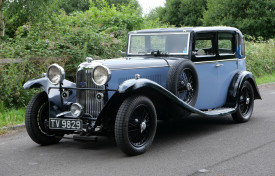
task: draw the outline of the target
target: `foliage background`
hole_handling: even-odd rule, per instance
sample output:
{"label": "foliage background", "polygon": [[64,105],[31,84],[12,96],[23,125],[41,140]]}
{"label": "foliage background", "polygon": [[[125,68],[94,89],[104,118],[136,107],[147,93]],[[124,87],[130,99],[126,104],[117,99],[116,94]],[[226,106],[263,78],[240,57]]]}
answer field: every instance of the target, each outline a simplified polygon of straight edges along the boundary
{"label": "foliage background", "polygon": [[218,0],[166,0],[166,5],[152,10],[149,14],[144,16],[141,8],[136,0],[34,0],[20,0],[14,1],[0,0],[0,27],[1,31],[0,44],[0,58],[22,58],[24,61],[20,64],[12,64],[0,65],[0,112],[7,108],[12,108],[25,107],[32,94],[40,90],[30,90],[26,91],[22,89],[23,84],[28,80],[37,77],[41,77],[41,73],[45,72],[49,64],[53,63],[57,63],[64,67],[66,71],[66,77],[73,80],[77,66],[87,55],[97,59],[119,57],[117,50],[125,50],[126,44],[126,36],[129,31],[150,28],[162,28],[180,26],[223,25],[238,27],[246,34],[246,46],[247,68],[256,76],[262,76],[268,74],[273,75],[275,68],[275,57],[274,38],[275,37],[274,12],[275,1],[269,0],[226,0],[222,1]]}

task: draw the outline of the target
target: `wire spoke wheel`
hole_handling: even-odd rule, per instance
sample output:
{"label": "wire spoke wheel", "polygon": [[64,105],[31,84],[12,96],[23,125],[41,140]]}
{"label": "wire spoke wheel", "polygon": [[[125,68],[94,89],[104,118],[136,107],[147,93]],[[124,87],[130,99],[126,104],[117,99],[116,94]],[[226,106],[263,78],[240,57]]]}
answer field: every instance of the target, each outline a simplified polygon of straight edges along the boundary
{"label": "wire spoke wheel", "polygon": [[190,103],[194,94],[194,88],[193,90],[194,84],[194,79],[192,75],[192,73],[190,69],[187,68],[183,70],[180,76],[180,78],[178,82],[178,97],[182,99],[184,101],[188,103]]}
{"label": "wire spoke wheel", "polygon": [[45,126],[45,122],[49,120],[49,104],[48,102],[44,102],[46,103],[42,104],[38,111],[37,116],[37,123],[42,133],[45,133],[43,134],[51,136],[49,129],[48,130]]}
{"label": "wire spoke wheel", "polygon": [[241,90],[240,105],[240,109],[243,116],[245,116],[249,111],[251,102],[250,101],[251,97],[249,93],[249,91],[247,87],[245,87]]}
{"label": "wire spoke wheel", "polygon": [[132,114],[129,119],[128,132],[129,139],[132,145],[139,147],[143,145],[148,140],[150,131],[150,122],[151,124],[150,118],[150,114],[148,109],[145,104],[140,104],[132,113]]}
{"label": "wire spoke wheel", "polygon": [[245,81],[243,85],[240,90],[239,95],[238,108],[237,106],[236,112],[232,114],[232,117],[234,121],[238,123],[247,122],[250,118],[252,114],[254,105],[254,93],[253,89],[251,85],[248,81]]}
{"label": "wire spoke wheel", "polygon": [[156,111],[154,105],[150,99],[144,96],[140,96],[136,95],[128,98],[124,101],[120,107],[116,117],[115,126],[115,136],[118,147],[125,153],[128,155],[136,155],[141,154],[148,150],[151,145],[154,138],[156,132],[157,122],[157,118]]}
{"label": "wire spoke wheel", "polygon": [[45,123],[48,118],[49,120],[49,106],[48,97],[46,93],[42,92],[37,94],[30,100],[26,109],[25,119],[25,123],[27,131],[32,140],[37,143],[43,145],[47,145],[54,144],[58,143],[63,135],[64,134],[55,134],[45,127]]}

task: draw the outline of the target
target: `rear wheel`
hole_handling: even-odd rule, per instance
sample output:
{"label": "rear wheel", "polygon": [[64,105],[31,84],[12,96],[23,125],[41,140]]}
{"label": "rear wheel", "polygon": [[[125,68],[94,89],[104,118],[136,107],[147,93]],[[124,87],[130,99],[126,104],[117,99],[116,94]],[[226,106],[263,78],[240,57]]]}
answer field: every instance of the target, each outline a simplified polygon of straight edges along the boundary
{"label": "rear wheel", "polygon": [[45,123],[49,118],[49,104],[47,95],[45,92],[41,92],[32,97],[32,98],[28,104],[26,109],[25,118],[25,125],[28,133],[32,140],[37,143],[42,145],[46,145],[55,144],[59,142],[63,136],[64,135],[58,135],[51,132],[45,127]]}
{"label": "rear wheel", "polygon": [[236,112],[232,114],[232,117],[235,122],[240,123],[246,122],[251,118],[254,106],[254,93],[253,89],[251,85],[248,81],[245,81],[240,91],[239,95],[238,106]]}
{"label": "rear wheel", "polygon": [[116,142],[118,146],[122,151],[128,155],[136,155],[141,154],[148,150],[152,143],[156,132],[157,122],[157,117],[155,108],[153,104],[150,99],[144,96],[134,96],[126,99],[122,104],[119,109],[116,117],[115,126],[115,134]]}

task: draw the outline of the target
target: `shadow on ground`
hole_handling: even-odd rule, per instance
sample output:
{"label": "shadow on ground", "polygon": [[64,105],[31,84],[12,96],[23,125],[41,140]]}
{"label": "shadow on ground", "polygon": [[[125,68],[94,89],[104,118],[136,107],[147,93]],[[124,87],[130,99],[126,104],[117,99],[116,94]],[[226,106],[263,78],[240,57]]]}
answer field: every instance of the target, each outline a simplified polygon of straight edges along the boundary
{"label": "shadow on ground", "polygon": [[[210,134],[218,132],[235,125],[233,121],[230,116],[223,117],[219,118],[211,118],[194,115],[190,116],[190,117],[178,120],[162,121],[158,121],[158,125],[156,135],[154,140],[153,145],[169,145],[169,144],[177,141],[186,140],[196,139],[197,137],[210,135]],[[116,147],[115,139],[113,138],[100,137],[98,142],[86,143],[82,143],[76,142],[70,139],[63,139],[60,144],[54,146],[57,148],[71,148],[97,151],[104,150],[111,150]]]}

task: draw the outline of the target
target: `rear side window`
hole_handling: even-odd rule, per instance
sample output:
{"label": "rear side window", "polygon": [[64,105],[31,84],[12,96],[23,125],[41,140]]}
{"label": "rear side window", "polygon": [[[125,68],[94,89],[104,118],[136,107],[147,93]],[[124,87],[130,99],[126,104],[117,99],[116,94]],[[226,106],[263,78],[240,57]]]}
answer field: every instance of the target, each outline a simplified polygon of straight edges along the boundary
{"label": "rear side window", "polygon": [[213,56],[215,53],[214,47],[215,35],[212,33],[198,33],[195,39],[195,55],[200,56],[206,56],[208,55]]}
{"label": "rear side window", "polygon": [[210,39],[206,40],[208,39],[202,40],[204,39],[200,40],[196,40],[196,48],[195,49],[197,50],[205,48],[212,48],[212,41]]}
{"label": "rear side window", "polygon": [[234,38],[234,34],[230,33],[219,33],[218,36],[218,51],[220,55],[227,54],[233,54],[235,53],[235,49],[234,42],[235,42]]}

